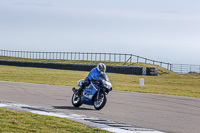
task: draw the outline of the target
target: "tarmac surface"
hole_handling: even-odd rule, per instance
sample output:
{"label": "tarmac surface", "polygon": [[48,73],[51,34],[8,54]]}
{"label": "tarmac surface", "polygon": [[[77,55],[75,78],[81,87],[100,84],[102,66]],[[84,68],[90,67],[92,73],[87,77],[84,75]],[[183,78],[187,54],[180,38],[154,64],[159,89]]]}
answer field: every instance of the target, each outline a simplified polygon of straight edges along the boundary
{"label": "tarmac surface", "polygon": [[0,101],[6,101],[16,103],[23,104],[56,110],[60,111],[76,113],[77,114],[82,114],[91,117],[97,117],[101,119],[114,121],[116,122],[129,124],[141,127],[148,128],[160,131],[171,133],[200,133],[200,98],[189,97],[181,96],[175,96],[158,94],[142,93],[123,91],[112,91],[108,94],[107,98],[107,102],[104,108],[99,111],[95,110],[93,106],[83,105],[79,108],[73,107],[71,103],[72,91],[72,87],[64,86],[48,85],[38,84],[24,83],[4,81],[0,81]]}

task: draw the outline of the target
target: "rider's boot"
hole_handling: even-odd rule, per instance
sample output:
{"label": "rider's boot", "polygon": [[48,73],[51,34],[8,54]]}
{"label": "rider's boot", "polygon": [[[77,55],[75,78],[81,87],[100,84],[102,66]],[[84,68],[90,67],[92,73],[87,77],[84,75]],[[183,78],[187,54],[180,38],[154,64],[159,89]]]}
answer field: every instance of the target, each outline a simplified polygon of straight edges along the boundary
{"label": "rider's boot", "polygon": [[[86,80],[81,84],[83,85],[79,88],[78,93],[79,98],[81,95],[81,93],[84,89],[89,83],[89,82],[90,81]],[[86,83],[86,81],[87,81],[87,82]]]}
{"label": "rider's boot", "polygon": [[82,87],[79,88],[77,93],[79,97],[81,96],[81,92],[82,92],[84,88]]}
{"label": "rider's boot", "polygon": [[79,88],[77,94],[80,98],[81,95],[81,88]]}

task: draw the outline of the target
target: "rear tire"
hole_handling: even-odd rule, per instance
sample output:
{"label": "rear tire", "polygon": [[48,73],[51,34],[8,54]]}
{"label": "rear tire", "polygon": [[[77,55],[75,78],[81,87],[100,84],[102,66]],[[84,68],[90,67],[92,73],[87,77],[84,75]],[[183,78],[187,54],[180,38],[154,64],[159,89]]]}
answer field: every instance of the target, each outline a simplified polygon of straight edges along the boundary
{"label": "rear tire", "polygon": [[81,100],[81,98],[76,94],[78,93],[74,93],[72,97],[72,100],[71,101],[73,106],[76,107],[80,107],[82,105]]}
{"label": "rear tire", "polygon": [[94,101],[94,107],[97,111],[98,110],[102,109],[105,105],[107,101],[106,95],[104,91],[99,93],[101,94],[100,95],[98,101],[97,100],[97,95],[95,96]]}

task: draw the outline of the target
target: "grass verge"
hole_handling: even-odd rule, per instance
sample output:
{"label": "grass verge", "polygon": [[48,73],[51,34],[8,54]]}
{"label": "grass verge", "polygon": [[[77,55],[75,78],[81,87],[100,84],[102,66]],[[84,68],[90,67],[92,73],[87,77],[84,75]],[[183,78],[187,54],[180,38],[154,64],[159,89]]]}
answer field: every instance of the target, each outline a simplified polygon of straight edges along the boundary
{"label": "grass verge", "polygon": [[[163,68],[158,67],[160,75],[156,76],[142,76],[119,74],[107,73],[113,85],[113,90],[131,91],[153,93],[175,95],[187,96],[196,97],[200,97],[200,74],[193,73],[187,74],[180,74],[171,72]],[[38,115],[26,112],[21,111],[17,111],[5,109],[0,108],[0,132],[60,132],[58,133],[67,132],[107,132],[99,129],[94,128],[72,121],[60,118],[47,116]],[[30,83],[49,84],[56,85],[73,86],[77,86],[76,84],[77,80],[84,78],[88,75],[88,72],[78,71],[61,70],[40,68],[22,67],[8,66],[4,65],[0,65],[0,80],[6,81],[25,82]],[[26,61],[49,62],[73,63],[96,64],[100,62],[80,61],[53,60],[42,60],[36,59],[34,60],[19,58],[4,57],[0,56],[0,60],[17,60]],[[154,65],[139,63],[128,63],[125,65],[134,66],[152,66]],[[123,63],[111,62],[102,62],[108,65],[123,65]],[[140,77],[145,79],[145,86],[139,86],[139,81]]]}
{"label": "grass verge", "polygon": [[[171,72],[169,73],[156,76],[144,76],[130,75],[110,73],[107,73],[113,85],[113,89],[115,90],[130,91],[150,93],[167,94],[172,95],[176,95],[196,97],[200,97],[200,74],[193,73],[189,74],[183,74],[173,73]],[[0,80],[8,81],[23,82],[31,83],[48,84],[54,85],[73,86],[77,86],[76,82],[80,79],[85,78],[88,74],[88,72],[80,71],[61,70],[53,69],[38,68],[24,67],[18,67],[12,66],[0,65]],[[145,86],[139,86],[139,80],[140,78],[144,78],[145,82]]]}
{"label": "grass verge", "polygon": [[65,132],[71,133],[73,132],[78,133],[82,132],[83,133],[108,133],[107,131],[85,125],[74,121],[63,118],[49,116],[33,114],[33,113],[22,111],[17,111],[8,109],[0,108],[0,132],[3,133],[23,133],[32,132],[51,133],[67,133]]}

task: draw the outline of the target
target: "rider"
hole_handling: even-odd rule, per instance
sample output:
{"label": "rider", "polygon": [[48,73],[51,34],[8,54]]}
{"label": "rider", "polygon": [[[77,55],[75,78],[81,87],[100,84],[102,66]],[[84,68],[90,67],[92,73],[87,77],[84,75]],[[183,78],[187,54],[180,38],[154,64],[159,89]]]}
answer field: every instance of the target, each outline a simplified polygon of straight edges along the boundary
{"label": "rider", "polygon": [[102,63],[100,63],[96,66],[98,67],[93,68],[89,73],[88,76],[87,76],[82,84],[83,85],[79,88],[78,93],[79,97],[81,95],[81,91],[87,86],[91,83],[90,82],[92,79],[93,78],[97,79],[99,75],[103,74],[107,74],[105,73],[106,69],[106,65]]}

